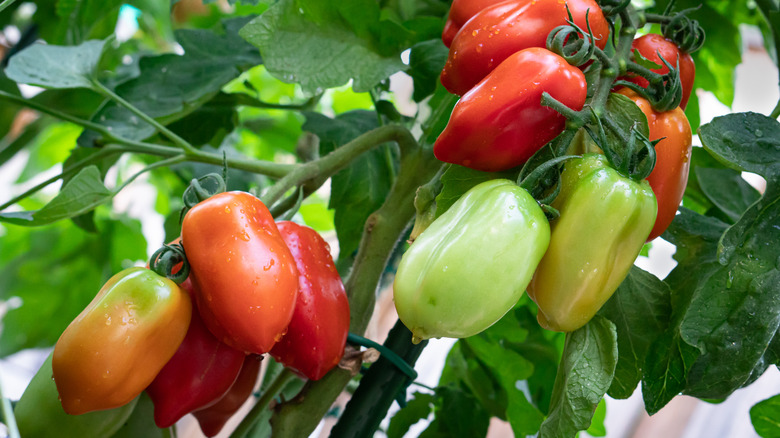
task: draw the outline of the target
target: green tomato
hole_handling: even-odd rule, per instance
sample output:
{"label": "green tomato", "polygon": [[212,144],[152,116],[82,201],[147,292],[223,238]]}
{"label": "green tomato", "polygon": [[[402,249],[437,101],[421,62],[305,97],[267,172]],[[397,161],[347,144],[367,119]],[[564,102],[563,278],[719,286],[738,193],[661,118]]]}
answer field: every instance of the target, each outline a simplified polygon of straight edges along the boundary
{"label": "green tomato", "polygon": [[550,233],[548,221],[535,200],[524,190],[511,181],[499,179],[481,183],[471,189],[421,233],[402,258],[394,283],[394,299],[400,320],[413,332],[413,342],[435,337],[467,337],[481,332],[496,322],[515,305],[523,293],[549,243]]}
{"label": "green tomato", "polygon": [[648,181],[637,182],[622,176],[609,166],[605,156],[597,154],[587,154],[581,158],[568,162],[561,176],[561,192],[551,205],[560,211],[560,217],[552,223],[550,244],[546,254],[540,263],[528,288],[528,294],[539,306],[537,317],[540,324],[547,329],[565,332],[573,331],[585,325],[611,296],[626,276],[652,229],[657,213],[656,200]]}
{"label": "green tomato", "polygon": [[92,412],[80,415],[72,415],[65,413],[59,400],[59,396],[52,375],[52,355],[50,354],[28,386],[14,409],[14,413],[21,437],[57,437],[100,438],[112,436],[125,422],[130,416],[134,409],[137,402],[137,398],[125,405],[114,409]]}

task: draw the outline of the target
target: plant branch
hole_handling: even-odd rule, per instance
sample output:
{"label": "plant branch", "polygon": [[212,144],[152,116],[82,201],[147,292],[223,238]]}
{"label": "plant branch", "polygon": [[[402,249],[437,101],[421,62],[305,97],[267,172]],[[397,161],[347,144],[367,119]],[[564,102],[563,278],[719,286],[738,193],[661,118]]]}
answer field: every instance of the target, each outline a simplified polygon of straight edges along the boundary
{"label": "plant branch", "polygon": [[130,103],[95,79],[91,83],[97,88],[95,89],[109,99],[113,100],[133,113],[152,126],[161,133],[170,139],[178,146],[188,153],[194,153],[198,151],[188,142]]}
{"label": "plant branch", "polygon": [[242,438],[247,435],[265,409],[267,409],[270,402],[287,384],[291,380],[295,377],[294,373],[288,369],[284,368],[258,400],[231,435],[231,438]]}
{"label": "plant branch", "polygon": [[236,99],[236,104],[256,108],[305,111],[313,108],[320,100],[322,95],[318,94],[299,104],[283,104],[266,102],[245,93],[235,93],[230,95]]}
{"label": "plant branch", "polygon": [[106,147],[97,152],[96,153],[77,162],[65,169],[57,175],[50,178],[38,184],[30,189],[8,201],[0,206],[0,211],[1,211],[27,197],[56,181],[78,172],[82,168],[93,163],[101,160],[111,155],[124,152],[119,148],[114,148]]}
{"label": "plant branch", "polygon": [[417,142],[407,129],[398,125],[386,125],[363,134],[321,158],[298,166],[275,184],[263,195],[262,199],[266,205],[273,205],[290,189],[314,179],[324,182],[328,178],[349,164],[354,158],[371,149],[389,141],[397,142],[401,150],[402,155],[407,154],[417,147]]}
{"label": "plant branch", "polygon": [[[31,100],[0,91],[0,97],[71,123],[96,131],[106,139],[106,143],[111,143],[124,146],[119,152],[130,152],[141,153],[163,157],[173,157],[182,153],[181,149],[177,147],[165,146],[128,139],[116,136],[103,125],[86,120],[49,108]],[[228,167],[254,173],[261,174],[274,178],[281,178],[299,166],[292,164],[284,164],[244,158],[227,158]],[[187,161],[218,165],[223,165],[223,156],[194,149],[186,153]]]}
{"label": "plant branch", "polygon": [[180,155],[159,161],[148,165],[139,171],[132,175],[114,190],[114,195],[115,195],[131,183],[138,177],[143,174],[156,168],[164,167],[169,166],[180,163],[186,160],[185,154],[180,154]]}
{"label": "plant branch", "polygon": [[2,411],[4,423],[8,431],[8,438],[20,438],[20,434],[16,422],[12,406],[9,399],[5,397],[3,391],[1,383],[0,386],[0,404],[2,404],[2,408],[0,410]]}

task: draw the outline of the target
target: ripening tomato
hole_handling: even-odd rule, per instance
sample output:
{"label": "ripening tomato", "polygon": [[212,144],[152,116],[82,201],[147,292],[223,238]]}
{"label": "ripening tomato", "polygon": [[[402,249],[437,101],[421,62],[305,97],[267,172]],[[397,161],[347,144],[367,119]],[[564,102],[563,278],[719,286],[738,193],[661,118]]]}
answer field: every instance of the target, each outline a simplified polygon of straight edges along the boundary
{"label": "ripening tomato", "polygon": [[[453,0],[442,36],[442,40],[447,47],[450,47],[455,36],[462,26],[471,18],[483,9],[506,0]],[[526,2],[531,0],[523,0]],[[509,0],[512,1],[519,1],[517,0]]]}
{"label": "ripening tomato", "polygon": [[123,270],[107,281],[92,301],[69,325],[56,343],[52,359],[53,375],[64,411],[73,415],[119,407],[136,398],[152,381],[177,350],[185,337],[192,313],[192,305],[188,294],[172,281],[148,269],[137,267]]}
{"label": "ripening tomato", "polygon": [[659,113],[654,110],[648,101],[629,89],[623,87],[618,92],[632,99],[648,118],[649,134],[650,141],[663,138],[656,146],[656,163],[652,173],[646,178],[656,196],[658,207],[657,219],[647,240],[652,240],[662,234],[673,220],[681,201],[687,184],[692,150],[692,130],[683,110],[679,106],[673,110]]}
{"label": "ripening tomato", "polygon": [[257,197],[245,192],[225,192],[213,196],[197,204],[185,215],[182,225],[182,242],[191,267],[191,275],[196,288],[196,302],[201,315],[209,330],[221,341],[246,353],[264,354],[281,338],[291,320],[298,291],[298,274],[295,261],[283,240],[268,209]]}
{"label": "ripening tomato", "polygon": [[441,75],[441,82],[450,92],[462,96],[511,55],[521,50],[533,47],[545,48],[548,34],[557,26],[565,25],[568,18],[567,5],[575,22],[581,29],[587,29],[586,14],[598,46],[604,49],[609,35],[609,24],[595,0],[529,0],[503,2],[483,9],[466,22],[456,35],[452,43],[447,61]]}
{"label": "ripening tomato", "polygon": [[545,92],[574,110],[581,110],[585,102],[587,90],[586,80],[582,71],[566,62],[562,57],[542,48],[530,48],[515,53],[504,61],[481,82],[458,101],[447,125],[435,142],[434,153],[439,160],[483,171],[496,171],[505,170],[522,164],[543,146],[563,131],[567,119],[553,109],[541,105],[541,93]]}
{"label": "ripening tomato", "polygon": [[[691,93],[695,76],[695,65],[691,55],[680,50],[675,43],[657,34],[648,34],[634,40],[632,44],[633,50],[637,50],[642,56],[655,63],[662,66],[652,71],[661,74],[666,74],[669,70],[661,61],[660,57],[662,57],[674,67],[679,61],[679,71],[683,92],[680,108],[685,109]],[[640,76],[630,76],[620,78],[635,83],[645,89],[649,84],[647,80]]]}
{"label": "ripening tomato", "polygon": [[312,380],[318,380],[339,363],[343,355],[349,329],[350,317],[349,305],[344,286],[332,258],[328,244],[314,229],[288,221],[277,223],[280,233],[290,249],[297,264],[299,275],[299,293],[293,317],[287,332],[269,353],[279,362]]}

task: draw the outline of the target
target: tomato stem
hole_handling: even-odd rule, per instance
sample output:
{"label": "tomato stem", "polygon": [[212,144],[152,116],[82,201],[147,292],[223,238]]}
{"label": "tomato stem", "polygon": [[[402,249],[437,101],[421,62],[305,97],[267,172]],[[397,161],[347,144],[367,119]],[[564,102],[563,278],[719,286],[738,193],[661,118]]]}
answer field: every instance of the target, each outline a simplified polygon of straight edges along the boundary
{"label": "tomato stem", "polygon": [[292,379],[296,377],[294,373],[285,367],[261,396],[252,408],[247,414],[231,435],[232,438],[242,438],[247,435],[265,409],[267,409],[270,402]]}

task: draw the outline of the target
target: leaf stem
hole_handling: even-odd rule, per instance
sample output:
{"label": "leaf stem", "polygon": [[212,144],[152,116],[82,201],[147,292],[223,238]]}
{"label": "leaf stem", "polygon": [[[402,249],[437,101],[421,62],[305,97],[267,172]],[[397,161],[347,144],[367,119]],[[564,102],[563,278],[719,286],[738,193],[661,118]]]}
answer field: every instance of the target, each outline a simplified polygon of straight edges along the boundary
{"label": "leaf stem", "polygon": [[1,12],[13,4],[16,0],[5,0],[1,3],[0,4],[0,12]]}
{"label": "leaf stem", "polygon": [[164,167],[169,166],[180,163],[186,161],[186,157],[184,154],[180,154],[180,155],[159,161],[148,165],[139,171],[132,175],[114,190],[114,196],[131,183],[139,176],[143,174],[156,168]]}
{"label": "leaf stem", "polygon": [[92,84],[96,87],[96,91],[102,94],[109,99],[113,100],[133,113],[152,126],[189,154],[199,152],[191,144],[173,132],[120,96],[105,86],[97,80],[92,80]]}
{"label": "leaf stem", "polygon": [[231,438],[243,438],[252,428],[262,413],[268,406],[270,402],[295,376],[289,369],[284,368],[258,400],[231,435]]}
{"label": "leaf stem", "polygon": [[[106,138],[106,143],[113,143],[124,146],[122,151],[141,153],[165,157],[171,157],[181,154],[181,149],[177,147],[165,146],[128,139],[116,136],[105,126],[64,113],[44,106],[35,101],[1,91],[0,97],[71,123],[96,131]],[[227,158],[228,167],[276,178],[281,178],[299,166],[294,164],[284,164],[267,161],[250,159],[246,157],[240,158]],[[218,165],[223,165],[223,156],[194,149],[186,154],[187,161]]]}
{"label": "leaf stem", "polygon": [[256,108],[303,111],[311,109],[320,101],[322,95],[318,94],[299,104],[283,104],[266,102],[245,93],[235,93],[230,95],[236,99],[236,104]]}
{"label": "leaf stem", "polygon": [[5,398],[3,392],[2,386],[0,383],[0,402],[2,405],[2,412],[5,424],[8,430],[8,438],[20,438],[20,435],[11,404],[9,399]]}
{"label": "leaf stem", "polygon": [[8,201],[0,206],[0,211],[1,211],[60,179],[75,173],[85,166],[92,164],[105,158],[111,155],[124,152],[118,148],[105,147],[98,152],[75,163],[56,175],[38,184],[30,189]]}

